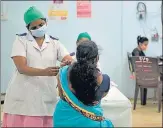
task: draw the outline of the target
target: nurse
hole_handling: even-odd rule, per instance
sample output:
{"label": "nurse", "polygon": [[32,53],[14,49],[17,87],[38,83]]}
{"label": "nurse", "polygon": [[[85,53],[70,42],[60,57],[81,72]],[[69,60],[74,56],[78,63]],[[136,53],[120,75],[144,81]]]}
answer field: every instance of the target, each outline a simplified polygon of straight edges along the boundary
{"label": "nurse", "polygon": [[[78,36],[76,43],[77,46],[81,44],[82,42],[87,41],[91,41],[91,36],[86,32],[82,32],[84,33],[80,33]],[[97,62],[97,69],[101,71],[100,64],[101,63]],[[75,54],[74,52],[69,55],[73,56],[75,55]],[[75,60],[75,57],[74,58]]]}
{"label": "nurse", "polygon": [[72,58],[67,51],[64,46],[60,43],[58,39],[53,37],[46,34],[47,24],[46,18],[44,16],[36,7],[31,7],[24,13],[24,20],[26,24],[27,30],[28,28],[28,33],[18,34],[12,48],[11,58],[12,58],[16,67],[16,71],[11,80],[8,87],[5,98],[4,108],[3,127],[52,127],[52,117],[55,105],[57,100],[56,85],[55,76],[58,74],[59,68],[56,64],[57,61],[64,62],[68,61],[72,62]]}

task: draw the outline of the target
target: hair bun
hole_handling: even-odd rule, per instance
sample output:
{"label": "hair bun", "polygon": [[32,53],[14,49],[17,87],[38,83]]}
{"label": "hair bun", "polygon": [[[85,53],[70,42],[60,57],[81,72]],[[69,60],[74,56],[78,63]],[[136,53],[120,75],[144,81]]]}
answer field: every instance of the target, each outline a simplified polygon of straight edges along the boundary
{"label": "hair bun", "polygon": [[141,38],[141,36],[138,36],[137,39],[138,42],[140,42]]}

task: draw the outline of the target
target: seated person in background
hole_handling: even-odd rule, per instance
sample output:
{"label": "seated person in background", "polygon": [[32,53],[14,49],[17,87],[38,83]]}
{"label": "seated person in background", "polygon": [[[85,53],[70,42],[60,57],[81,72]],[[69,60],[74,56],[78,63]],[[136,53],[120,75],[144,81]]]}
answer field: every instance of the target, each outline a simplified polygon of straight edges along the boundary
{"label": "seated person in background", "polygon": [[[147,48],[148,47],[148,38],[139,36],[137,37],[137,44],[139,45],[132,51],[132,56],[145,56],[145,53],[144,52]],[[134,78],[134,71],[133,71],[133,75],[131,76],[131,78]],[[132,70],[134,70],[132,69]]]}
{"label": "seated person in background", "polygon": [[77,46],[77,52],[76,54],[77,62],[75,62],[70,66],[66,66],[61,68],[59,73],[58,76],[58,88],[60,99],[57,104],[55,110],[53,117],[53,121],[54,127],[109,127],[113,127],[113,126],[110,120],[106,120],[103,116],[103,111],[100,104],[101,99],[107,94],[110,88],[110,79],[108,75],[100,74],[96,67],[99,59],[98,49],[96,44],[92,41],[85,41],[83,42]]}
{"label": "seated person in background", "polygon": [[[137,38],[137,44],[138,44],[137,48],[134,49],[132,53],[132,56],[145,56],[144,50],[145,51],[147,49],[148,45],[148,38],[139,36]],[[141,104],[144,105],[146,104],[147,90],[147,88],[143,88],[145,89],[140,90],[144,92],[144,94]],[[134,72],[133,70],[133,74],[132,77],[135,78]]]}
{"label": "seated person in background", "polygon": [[139,36],[137,38],[137,42],[138,46],[132,51],[132,56],[145,56],[145,53],[142,51],[145,51],[147,49],[148,45],[148,38]]}
{"label": "seated person in background", "polygon": [[[78,36],[76,43],[77,46],[83,42],[84,41],[90,41],[91,39],[90,35],[86,32],[82,32],[84,33],[80,33]],[[101,71],[100,64],[101,63],[97,62],[97,68],[100,72]],[[76,54],[74,53],[69,54],[73,56]]]}

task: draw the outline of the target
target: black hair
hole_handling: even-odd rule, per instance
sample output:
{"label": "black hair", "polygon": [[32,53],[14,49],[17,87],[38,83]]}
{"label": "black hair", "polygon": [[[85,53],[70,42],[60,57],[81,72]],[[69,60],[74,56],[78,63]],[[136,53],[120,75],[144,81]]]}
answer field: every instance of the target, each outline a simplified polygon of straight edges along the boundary
{"label": "black hair", "polygon": [[141,42],[141,44],[145,42],[146,41],[148,41],[148,39],[149,38],[145,37],[138,36],[137,38],[137,42],[138,46]]}
{"label": "black hair", "polygon": [[98,52],[98,48],[96,44],[92,41],[83,41],[77,48],[76,59],[77,57],[77,62],[74,63],[70,69],[69,75],[69,79],[73,89],[75,90],[75,94],[76,96],[83,104],[88,105],[93,105],[93,102],[96,101],[96,89],[98,85],[97,82],[97,74],[98,72],[96,68],[97,62]]}
{"label": "black hair", "polygon": [[[47,21],[46,18],[40,18],[46,22]],[[30,23],[26,26],[27,28],[28,29],[29,29]]]}

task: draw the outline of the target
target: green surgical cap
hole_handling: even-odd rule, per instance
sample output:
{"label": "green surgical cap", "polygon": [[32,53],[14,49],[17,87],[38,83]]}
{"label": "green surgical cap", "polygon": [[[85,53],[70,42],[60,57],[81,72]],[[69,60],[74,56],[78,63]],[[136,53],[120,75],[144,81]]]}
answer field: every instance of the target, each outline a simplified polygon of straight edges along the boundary
{"label": "green surgical cap", "polygon": [[35,7],[34,6],[30,7],[25,13],[24,16],[24,20],[27,25],[36,20],[43,18],[45,18],[44,15]]}
{"label": "green surgical cap", "polygon": [[77,41],[78,41],[83,38],[88,38],[90,41],[91,39],[90,35],[86,32],[82,33],[81,32],[78,36]]}

